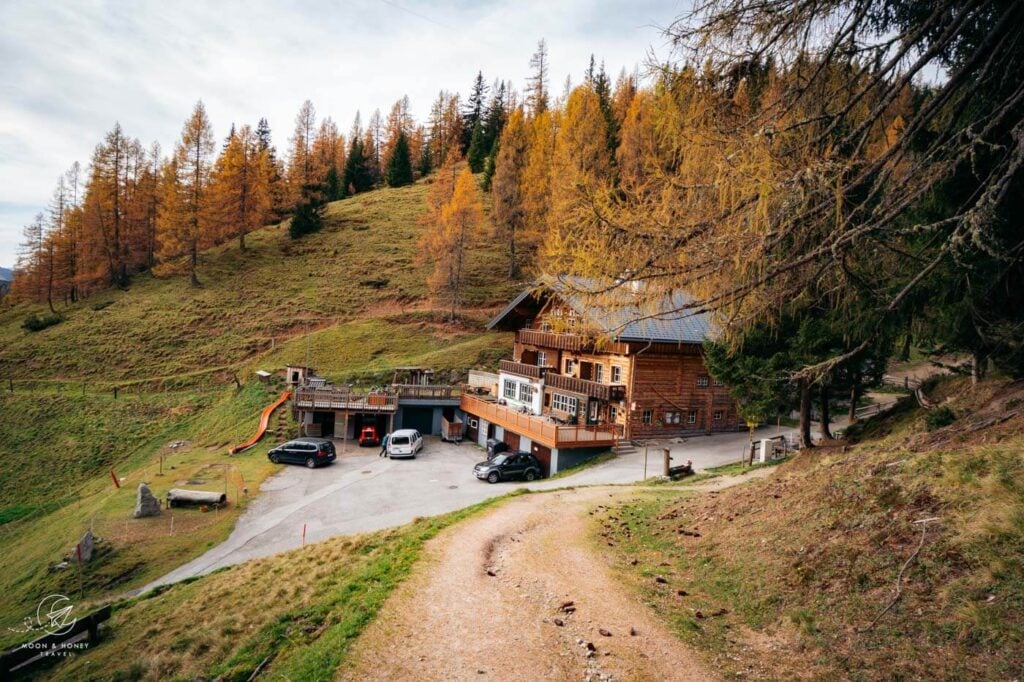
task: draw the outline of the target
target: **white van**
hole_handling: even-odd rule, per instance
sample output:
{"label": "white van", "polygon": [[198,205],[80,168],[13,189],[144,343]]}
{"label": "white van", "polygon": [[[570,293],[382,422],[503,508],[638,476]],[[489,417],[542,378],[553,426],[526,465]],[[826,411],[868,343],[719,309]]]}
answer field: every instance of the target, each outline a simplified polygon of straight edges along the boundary
{"label": "white van", "polygon": [[392,433],[388,441],[387,450],[389,458],[397,458],[406,457],[415,458],[416,454],[422,450],[423,444],[423,439],[421,434],[417,430],[411,429],[401,429]]}

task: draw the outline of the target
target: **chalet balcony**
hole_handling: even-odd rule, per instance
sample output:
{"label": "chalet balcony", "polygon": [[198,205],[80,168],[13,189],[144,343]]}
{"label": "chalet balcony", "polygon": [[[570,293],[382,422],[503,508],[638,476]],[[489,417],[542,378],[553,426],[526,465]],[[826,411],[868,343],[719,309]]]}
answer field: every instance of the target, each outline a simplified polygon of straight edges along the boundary
{"label": "chalet balcony", "polygon": [[499,364],[499,371],[527,378],[538,380],[544,376],[546,372],[554,368],[541,367],[511,360],[501,360]]}
{"label": "chalet balcony", "polygon": [[564,334],[527,329],[516,332],[516,341],[522,344],[573,351],[579,351],[589,346],[584,338],[573,334]]}
{"label": "chalet balcony", "polygon": [[626,386],[619,384],[606,384],[558,374],[548,374],[545,379],[545,385],[551,388],[563,390],[584,395],[604,401],[621,400],[625,398]]}
{"label": "chalet balcony", "polygon": [[499,404],[495,401],[463,394],[460,403],[461,410],[500,426],[549,448],[594,447],[612,446],[617,443],[622,430],[616,425],[600,425],[590,426],[558,424],[547,417],[530,415]]}
{"label": "chalet balcony", "polygon": [[346,389],[299,387],[295,393],[295,406],[300,409],[311,410],[342,410],[358,412],[394,413],[398,407],[398,395],[394,393],[374,393],[362,394],[352,392]]}

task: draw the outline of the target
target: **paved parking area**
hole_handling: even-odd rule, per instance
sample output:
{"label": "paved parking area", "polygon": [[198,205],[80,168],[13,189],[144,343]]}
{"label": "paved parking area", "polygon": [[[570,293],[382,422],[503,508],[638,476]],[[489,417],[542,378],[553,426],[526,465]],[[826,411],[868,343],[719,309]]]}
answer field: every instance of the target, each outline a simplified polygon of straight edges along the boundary
{"label": "paved parking area", "polygon": [[[304,523],[306,527],[306,542],[316,542],[333,536],[370,531],[405,524],[417,517],[436,515],[459,509],[523,486],[539,490],[575,485],[631,483],[644,480],[644,449],[559,479],[524,483],[503,483],[492,485],[474,478],[471,467],[486,456],[480,448],[467,442],[457,446],[428,436],[422,453],[415,459],[393,460],[377,457],[378,448],[361,448],[349,442],[335,464],[315,471],[291,464],[263,483],[256,499],[239,521],[228,540],[143,589],[206,573],[218,568],[300,547]],[[675,465],[691,459],[698,470],[740,460],[749,437],[746,432],[693,437],[680,444],[670,444]],[[648,452],[647,476],[660,474],[662,445],[651,445]],[[764,429],[765,435],[773,435],[776,429]]]}

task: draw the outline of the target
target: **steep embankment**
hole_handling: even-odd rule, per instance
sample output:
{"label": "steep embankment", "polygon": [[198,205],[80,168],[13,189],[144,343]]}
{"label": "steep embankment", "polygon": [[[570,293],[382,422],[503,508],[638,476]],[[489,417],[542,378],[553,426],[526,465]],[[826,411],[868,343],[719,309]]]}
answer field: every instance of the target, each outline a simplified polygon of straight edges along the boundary
{"label": "steep embankment", "polygon": [[1011,679],[1024,670],[1024,438],[1024,385],[991,383],[973,389],[963,380],[944,383],[933,397],[963,395],[950,404],[960,419],[948,426],[928,433],[921,410],[907,409],[872,426],[861,445],[803,451],[770,478],[716,494],[684,498],[660,495],[639,503],[618,506],[602,516],[602,533],[614,543],[624,576],[685,640],[712,653],[716,664],[729,674],[759,677],[833,679]]}

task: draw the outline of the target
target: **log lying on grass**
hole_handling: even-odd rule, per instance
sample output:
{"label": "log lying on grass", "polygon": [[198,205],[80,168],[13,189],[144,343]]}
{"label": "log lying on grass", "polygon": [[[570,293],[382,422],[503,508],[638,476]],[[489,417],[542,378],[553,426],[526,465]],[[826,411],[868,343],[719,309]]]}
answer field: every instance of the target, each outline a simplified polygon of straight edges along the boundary
{"label": "log lying on grass", "polygon": [[227,501],[227,497],[226,493],[205,491],[178,489],[171,489],[167,494],[167,501],[168,507],[193,505],[224,505]]}

